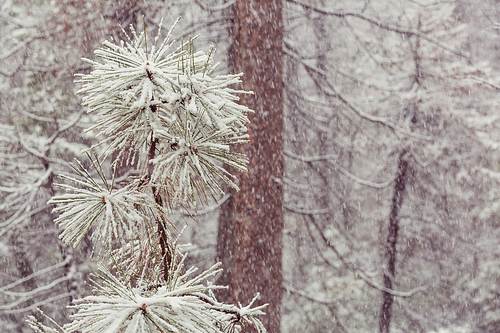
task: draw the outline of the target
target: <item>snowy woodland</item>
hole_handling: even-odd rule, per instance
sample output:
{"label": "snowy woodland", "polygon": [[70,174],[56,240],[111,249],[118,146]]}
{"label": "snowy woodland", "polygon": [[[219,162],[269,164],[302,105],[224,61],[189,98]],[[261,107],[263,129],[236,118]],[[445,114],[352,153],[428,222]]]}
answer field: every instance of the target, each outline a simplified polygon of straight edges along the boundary
{"label": "snowy woodland", "polygon": [[500,325],[500,50],[500,5],[497,0],[91,0],[0,0],[0,332],[240,332],[443,333],[498,332]]}

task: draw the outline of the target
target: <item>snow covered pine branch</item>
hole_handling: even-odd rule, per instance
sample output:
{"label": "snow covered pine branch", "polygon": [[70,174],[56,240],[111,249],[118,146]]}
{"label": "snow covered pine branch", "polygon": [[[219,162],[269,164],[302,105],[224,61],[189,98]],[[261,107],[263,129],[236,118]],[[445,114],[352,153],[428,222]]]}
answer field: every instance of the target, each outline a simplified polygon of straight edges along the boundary
{"label": "snow covered pine branch", "polygon": [[[195,276],[196,268],[184,269],[185,255],[180,252],[175,233],[168,219],[170,208],[180,206],[196,210],[200,204],[208,204],[208,198],[218,199],[223,193],[220,180],[237,189],[233,176],[222,167],[223,163],[245,171],[248,157],[230,151],[228,146],[247,142],[246,115],[251,110],[236,103],[238,93],[250,93],[227,88],[239,82],[242,74],[211,77],[217,65],[213,63],[214,45],[207,53],[195,52],[192,37],[174,48],[170,39],[174,25],[160,44],[161,22],[157,35],[149,49],[145,32],[139,34],[131,27],[132,36],[117,44],[106,40],[95,53],[104,63],[84,59],[95,68],[89,75],[81,75],[83,105],[88,107],[88,112],[96,114],[97,122],[88,130],[96,130],[103,139],[89,149],[100,153],[89,154],[90,168],[78,161],[72,165],[75,175],[60,175],[61,179],[72,184],[57,184],[66,193],[54,196],[49,203],[58,205],[53,211],[62,213],[54,222],[64,229],[60,237],[66,244],[76,247],[90,231],[99,270],[93,281],[94,295],[75,301],[71,307],[77,310],[72,322],[61,327],[51,320],[56,329],[46,326],[33,317],[28,320],[35,332],[239,332],[248,325],[260,332],[266,331],[257,317],[266,305],[252,307],[256,298],[246,307],[223,304],[215,298],[213,290],[226,287],[211,285],[206,279],[220,272],[219,264]],[[140,176],[118,186],[106,178],[103,161],[110,156],[112,169],[121,163],[137,167]]]}

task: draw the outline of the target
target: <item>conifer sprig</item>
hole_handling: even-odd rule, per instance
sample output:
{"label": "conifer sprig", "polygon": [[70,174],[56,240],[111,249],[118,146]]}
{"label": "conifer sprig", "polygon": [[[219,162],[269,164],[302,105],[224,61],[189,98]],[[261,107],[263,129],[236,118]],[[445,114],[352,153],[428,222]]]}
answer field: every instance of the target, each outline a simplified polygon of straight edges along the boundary
{"label": "conifer sprig", "polygon": [[[198,269],[192,268],[184,272],[184,255],[182,260],[170,268],[170,279],[163,284],[155,285],[143,280],[137,280],[136,285],[132,286],[126,281],[114,275],[102,264],[98,265],[99,274],[95,276],[94,285],[94,295],[78,300],[73,308],[78,309],[77,313],[72,316],[75,320],[62,328],[68,333],[79,332],[85,333],[120,332],[148,333],[159,332],[219,333],[223,331],[236,331],[244,325],[249,324],[253,325],[259,333],[266,331],[256,316],[264,314],[262,310],[266,305],[252,308],[256,298],[246,307],[238,307],[221,303],[216,300],[211,291],[225,287],[202,283],[219,272],[220,262],[198,275],[192,276]],[[176,248],[176,256],[181,255]]]}
{"label": "conifer sprig", "polygon": [[77,185],[77,187],[64,183],[54,185],[67,193],[55,196],[47,203],[58,205],[53,211],[62,213],[54,222],[64,229],[60,236],[63,242],[76,248],[87,233],[94,227],[91,237],[94,244],[101,244],[101,251],[112,251],[114,241],[122,246],[146,231],[151,230],[151,220],[159,219],[166,220],[166,213],[163,208],[155,204],[154,200],[146,193],[141,192],[129,186],[119,189],[113,189],[111,184],[107,180],[98,160],[94,160],[88,155],[103,185],[98,183],[79,161],[75,159],[76,164],[70,163],[73,168],[83,179],[79,179],[65,175],[58,176],[62,179]]}
{"label": "conifer sprig", "polygon": [[[103,135],[108,137],[96,145],[108,144],[104,152],[104,156],[117,152],[114,162],[120,160],[126,152],[142,150],[148,144],[151,137],[164,139],[176,136],[177,124],[185,124],[187,119],[197,124],[198,135],[217,141],[224,141],[228,144],[237,144],[246,142],[246,124],[248,120],[246,115],[251,109],[236,103],[238,93],[250,93],[235,90],[227,87],[240,82],[242,74],[217,76],[213,78],[210,75],[217,66],[213,61],[215,48],[212,44],[207,55],[203,52],[195,52],[193,44],[194,37],[183,43],[171,53],[166,52],[173,44],[168,42],[171,32],[157,48],[158,34],[148,57],[145,48],[146,40],[144,32],[138,35],[132,29],[133,40],[127,35],[129,42],[118,45],[106,40],[101,48],[94,53],[105,63],[101,63],[86,59],[95,69],[88,75],[80,75],[83,86],[77,93],[84,94],[83,105],[87,106],[89,113],[97,113],[99,117],[95,125],[87,130],[97,130],[98,136]],[[244,161],[238,158],[232,161],[240,164]],[[231,154],[228,159],[223,160],[231,161]]]}
{"label": "conifer sprig", "polygon": [[75,176],[59,175],[66,183],[55,185],[66,193],[54,196],[48,203],[57,205],[53,212],[62,213],[54,222],[63,228],[60,238],[67,244],[76,247],[88,232],[103,261],[98,264],[99,272],[94,287],[94,294],[77,301],[73,307],[77,310],[72,322],[55,330],[41,324],[33,317],[28,321],[37,332],[88,333],[218,332],[240,332],[249,323],[260,333],[266,331],[257,317],[265,306],[252,307],[256,298],[245,308],[218,302],[212,290],[225,287],[211,285],[207,280],[219,272],[220,262],[196,276],[197,268],[184,269],[185,255],[181,254],[165,208],[180,205],[195,209],[199,199],[206,204],[210,196],[216,200],[223,193],[219,180],[238,190],[233,176],[221,166],[225,164],[246,172],[247,156],[229,151],[230,146],[247,142],[247,113],[253,111],[236,103],[238,91],[227,87],[240,82],[241,74],[210,77],[217,65],[212,61],[215,48],[212,44],[207,55],[194,50],[194,38],[190,38],[169,53],[171,30],[160,45],[161,24],[156,37],[148,49],[145,31],[139,34],[131,27],[132,39],[127,35],[128,42],[115,43],[107,41],[95,53],[104,63],[86,60],[95,68],[89,75],[81,75],[83,103],[99,119],[91,129],[106,137],[90,149],[103,145],[103,157],[113,154],[111,166],[115,168],[128,151],[133,164],[136,157],[141,171],[139,177],[121,187],[115,187],[114,180],[108,181],[98,156],[89,157],[91,168],[86,168],[77,160],[70,164],[76,172]]}

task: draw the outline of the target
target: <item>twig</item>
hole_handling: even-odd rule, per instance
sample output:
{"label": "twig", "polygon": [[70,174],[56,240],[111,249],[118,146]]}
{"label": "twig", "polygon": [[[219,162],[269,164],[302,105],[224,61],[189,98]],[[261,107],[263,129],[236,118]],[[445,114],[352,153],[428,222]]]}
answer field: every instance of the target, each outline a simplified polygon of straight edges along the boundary
{"label": "twig", "polygon": [[[60,283],[68,280],[72,278],[71,277],[65,276],[61,277],[61,278],[54,280],[48,284],[29,291],[27,292],[20,292],[2,291],[3,294],[11,296],[16,296],[24,298],[25,300],[29,297],[33,296],[40,292],[50,289],[56,285]],[[9,305],[6,305],[0,306],[0,309],[7,309],[10,307],[14,307]]]}
{"label": "twig", "polygon": [[470,75],[470,76],[466,77],[469,79],[476,82],[485,84],[490,86],[498,90],[500,90],[500,86],[483,79],[479,77]]}
{"label": "twig", "polygon": [[65,260],[55,265],[46,268],[29,275],[10,284],[2,287],[0,287],[0,292],[7,290],[8,290],[29,280],[38,276],[54,271],[54,270],[64,266],[69,263],[72,259],[72,255],[68,255]]}
{"label": "twig", "polygon": [[409,36],[413,35],[426,40],[432,43],[441,48],[459,56],[469,59],[470,57],[469,53],[451,48],[437,40],[417,30],[411,29],[405,29],[385,23],[357,12],[339,11],[330,10],[328,9],[315,7],[297,0],[288,0],[289,2],[294,3],[300,5],[305,8],[312,10],[321,14],[345,18],[349,16],[355,17],[361,19],[381,28],[390,31]]}
{"label": "twig", "polygon": [[301,214],[312,215],[322,214],[326,214],[330,212],[330,208],[318,209],[307,209],[284,203],[283,208],[295,213]]}
{"label": "twig", "polygon": [[[355,275],[371,287],[387,293],[397,297],[410,297],[420,292],[427,290],[427,286],[418,287],[408,292],[396,291],[385,287],[375,282],[368,278],[364,272],[354,264],[345,259],[338,251],[331,241],[325,237],[321,229],[317,224],[313,216],[310,215],[311,222],[315,227],[320,235],[325,244],[333,251],[342,263],[346,267],[355,273]],[[334,265],[327,260],[328,264],[333,266]]]}
{"label": "twig", "polygon": [[214,211],[217,209],[225,202],[231,197],[231,194],[226,194],[215,204],[207,207],[194,213],[191,213],[183,211],[180,213],[185,216],[191,216],[189,217],[203,215]]}
{"label": "twig", "polygon": [[56,163],[67,166],[66,165],[68,164],[65,161],[57,158],[51,158],[40,152],[35,149],[29,147],[25,144],[20,135],[17,137],[19,138],[19,142],[27,152],[34,156],[39,158],[47,162]]}
{"label": "twig", "polygon": [[3,311],[2,313],[6,315],[11,314],[16,314],[31,311],[42,305],[44,305],[60,299],[62,299],[71,296],[71,295],[70,291],[66,293],[62,294],[52,297],[46,299],[42,301],[36,303],[28,307],[24,308],[11,310]]}
{"label": "twig", "polygon": [[283,289],[290,293],[301,297],[313,302],[327,305],[332,304],[338,303],[343,299],[339,297],[332,299],[323,299],[314,297],[303,291],[295,289],[293,287],[283,284]]}
{"label": "twig", "polygon": [[297,160],[310,163],[311,162],[324,161],[328,163],[337,169],[341,173],[345,176],[358,183],[367,186],[379,189],[384,188],[390,185],[394,180],[394,178],[388,180],[382,183],[377,183],[357,177],[333,161],[337,156],[333,155],[327,155],[313,156],[309,157],[296,155],[288,150],[284,150],[284,155],[288,156]]}
{"label": "twig", "polygon": [[[60,128],[58,128],[56,132],[48,139],[46,145],[49,145],[53,143],[60,134],[66,131],[74,126],[80,120],[84,113],[84,109],[82,109],[74,119],[67,123],[64,127]],[[57,127],[59,127],[59,125],[56,121]]]}
{"label": "twig", "polygon": [[216,5],[218,6],[213,5],[209,6],[205,6],[202,1],[198,0],[195,0],[195,3],[199,6],[205,11],[207,11],[211,13],[216,11],[220,11],[224,10],[228,8],[232,5],[236,3],[236,0],[231,0],[221,5]]}
{"label": "twig", "polygon": [[[343,71],[337,67],[331,64],[328,66],[332,67],[333,71],[344,77],[345,77],[358,84],[370,88],[381,91],[392,92],[399,92],[403,90],[400,88],[396,89],[388,87],[379,86],[375,84],[367,82],[352,75]],[[303,59],[303,57],[298,54],[297,50],[294,49],[289,41],[285,39],[284,43],[285,49],[284,47],[284,52],[290,56],[296,58]]]}
{"label": "twig", "polygon": [[[322,92],[327,96],[337,98],[362,118],[372,122],[381,124],[386,126],[392,129],[393,131],[402,133],[403,134],[423,140],[431,141],[433,139],[431,137],[422,135],[416,133],[410,132],[402,128],[391,122],[388,118],[384,117],[380,117],[371,115],[365,112],[359,108],[343,96],[334,85],[327,80],[328,74],[327,72],[315,66],[308,63],[302,58],[296,54],[290,53],[290,55],[304,66],[308,73],[313,72],[319,75],[325,79],[323,80],[331,91],[327,91],[326,87],[323,86]],[[310,76],[316,80],[312,75]]]}

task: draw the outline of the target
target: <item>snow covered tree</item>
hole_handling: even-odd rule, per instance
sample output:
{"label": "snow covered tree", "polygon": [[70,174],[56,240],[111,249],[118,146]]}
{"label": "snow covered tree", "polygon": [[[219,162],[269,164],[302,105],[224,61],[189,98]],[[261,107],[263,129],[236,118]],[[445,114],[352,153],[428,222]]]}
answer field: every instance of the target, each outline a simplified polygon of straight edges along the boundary
{"label": "snow covered tree", "polygon": [[[224,288],[206,281],[221,271],[218,264],[195,276],[196,268],[185,269],[182,248],[178,243],[178,232],[168,219],[171,209],[179,207],[192,212],[223,195],[220,180],[236,190],[235,177],[223,168],[223,163],[245,172],[248,160],[245,155],[229,151],[230,146],[247,142],[247,114],[252,111],[247,107],[237,104],[237,93],[250,93],[232,89],[227,86],[240,82],[242,74],[211,76],[217,65],[213,60],[215,46],[211,46],[208,53],[194,51],[194,38],[189,38],[176,47],[170,39],[174,26],[160,43],[161,23],[153,43],[147,39],[146,32],[138,33],[131,27],[132,36],[121,42],[107,41],[94,53],[103,63],[85,59],[93,68],[92,73],[79,75],[82,87],[78,92],[84,95],[83,104],[97,121],[89,130],[106,137],[86,151],[89,161],[70,163],[75,174],[59,176],[65,182],[56,185],[66,193],[53,196],[49,203],[57,205],[53,212],[62,212],[54,222],[64,229],[60,237],[67,244],[76,248],[89,233],[93,246],[93,255],[98,261],[98,272],[93,279],[94,294],[75,301],[71,307],[77,311],[72,317],[74,321],[61,327],[49,328],[31,316],[28,323],[38,332],[237,332],[251,325],[259,332],[267,331],[257,317],[266,305],[251,307],[259,294],[246,307],[225,304],[216,300],[213,290]],[[106,177],[105,159],[109,159],[112,171],[122,164],[136,166],[139,175],[128,181],[116,183],[114,175]]]}

